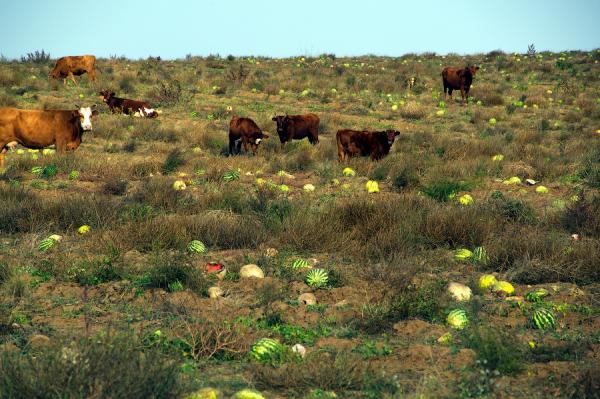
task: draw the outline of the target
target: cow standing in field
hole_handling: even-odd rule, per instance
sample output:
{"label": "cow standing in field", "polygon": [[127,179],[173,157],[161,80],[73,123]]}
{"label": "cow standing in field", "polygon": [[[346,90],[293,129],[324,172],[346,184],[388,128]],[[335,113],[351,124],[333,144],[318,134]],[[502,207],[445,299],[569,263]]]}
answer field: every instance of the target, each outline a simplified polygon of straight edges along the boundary
{"label": "cow standing in field", "polygon": [[85,55],[83,56],[68,56],[58,59],[54,67],[49,76],[51,78],[56,79],[63,78],[63,84],[66,85],[67,79],[71,79],[76,86],[77,84],[74,76],[80,76],[87,72],[91,80],[96,81],[96,68],[95,70],[96,57],[92,55]]}
{"label": "cow standing in field", "polygon": [[318,136],[320,119],[317,115],[311,113],[303,115],[292,115],[276,116],[271,119],[277,124],[277,130],[281,143],[282,147],[289,141],[293,139],[297,140],[307,138],[311,144],[316,145],[319,141]]}
{"label": "cow standing in field", "polygon": [[121,112],[127,115],[131,115],[143,117],[154,118],[158,117],[158,113],[148,102],[115,97],[115,93],[109,90],[102,90],[99,94],[112,112]]}
{"label": "cow standing in field", "polygon": [[468,94],[475,75],[480,68],[476,66],[468,66],[464,68],[459,68],[447,67],[443,69],[442,74],[444,93],[446,95],[446,91],[452,99],[452,90],[461,90],[461,96],[464,102],[468,98]]}
{"label": "cow standing in field", "polygon": [[252,119],[235,116],[234,115],[230,121],[229,130],[229,155],[238,154],[241,152],[241,144],[243,143],[245,152],[248,153],[248,145],[252,150],[253,154],[256,155],[258,146],[262,140],[268,138],[268,134],[263,133],[262,131]]}
{"label": "cow standing in field", "polygon": [[50,146],[55,145],[58,152],[62,153],[77,149],[81,143],[83,132],[92,130],[91,117],[99,113],[90,107],[79,107],[75,110],[24,110],[13,108],[0,108],[0,168],[4,163],[4,155],[7,150],[7,143],[16,142],[27,148],[39,149]]}
{"label": "cow standing in field", "polygon": [[395,130],[377,131],[379,132],[349,130],[339,130],[336,135],[339,162],[344,162],[348,157],[359,156],[370,156],[371,160],[376,161],[388,155],[396,137],[401,133]]}

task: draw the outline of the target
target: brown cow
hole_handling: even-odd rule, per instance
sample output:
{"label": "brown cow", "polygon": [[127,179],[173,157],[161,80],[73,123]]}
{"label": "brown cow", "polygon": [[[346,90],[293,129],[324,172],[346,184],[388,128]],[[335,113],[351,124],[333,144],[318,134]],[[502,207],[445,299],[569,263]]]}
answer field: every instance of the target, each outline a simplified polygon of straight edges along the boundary
{"label": "brown cow", "polygon": [[292,115],[276,116],[271,119],[277,124],[277,130],[281,143],[282,147],[289,141],[293,139],[299,140],[300,139],[307,138],[311,144],[316,145],[319,141],[318,136],[320,119],[317,115],[310,113],[303,115]]}
{"label": "brown cow", "polygon": [[80,76],[87,72],[91,80],[96,81],[96,71],[95,69],[96,57],[92,55],[85,55],[83,56],[68,56],[58,59],[54,67],[49,76],[49,77],[54,79],[63,78],[63,84],[66,84],[68,78],[72,80],[77,86],[77,83],[74,76]]}
{"label": "brown cow", "polygon": [[115,97],[115,93],[109,90],[102,90],[99,94],[112,112],[121,112],[127,115],[136,115],[141,117],[158,118],[158,112],[147,102],[127,99]]}
{"label": "brown cow", "polygon": [[248,152],[248,146],[249,144],[254,155],[256,154],[259,143],[264,139],[269,138],[268,134],[263,133],[262,131],[252,119],[235,116],[234,115],[230,121],[229,134],[229,155],[233,155],[236,146],[235,153],[239,154],[241,151],[241,145],[243,142],[245,152]]}
{"label": "brown cow", "polygon": [[4,163],[4,155],[7,150],[6,145],[14,141],[28,148],[40,149],[54,144],[59,152],[74,150],[80,145],[83,131],[92,131],[91,117],[99,113],[90,107],[79,107],[75,110],[24,110],[13,108],[0,108],[0,168]]}
{"label": "brown cow", "polygon": [[461,69],[459,68],[447,67],[443,69],[442,73],[444,92],[445,98],[447,90],[451,99],[452,97],[452,90],[460,90],[463,101],[468,98],[468,94],[474,77],[479,68],[476,66],[468,66]]}
{"label": "brown cow", "polygon": [[367,131],[343,130],[339,130],[336,135],[339,162],[344,162],[346,158],[359,155],[364,156],[370,155],[370,159],[374,161],[382,158],[389,154],[390,149],[393,144],[396,137],[401,133],[393,130],[379,131],[375,132]]}

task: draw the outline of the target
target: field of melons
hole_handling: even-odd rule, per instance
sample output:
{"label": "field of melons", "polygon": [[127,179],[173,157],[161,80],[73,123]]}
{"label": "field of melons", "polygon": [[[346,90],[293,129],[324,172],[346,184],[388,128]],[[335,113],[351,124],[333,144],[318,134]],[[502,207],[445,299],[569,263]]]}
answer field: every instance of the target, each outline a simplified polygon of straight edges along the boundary
{"label": "field of melons", "polygon": [[[17,148],[9,152],[0,179],[0,398],[415,398],[528,397],[599,398],[600,381],[600,50],[590,52],[458,55],[410,54],[397,58],[373,57],[337,58],[332,55],[284,59],[217,57],[158,60],[99,59],[96,84],[81,76],[78,87],[47,80],[52,61],[0,62],[0,106],[56,110],[97,103],[100,113],[79,149],[67,155]],[[341,128],[400,130],[389,156],[376,163],[362,158],[338,164],[334,133]],[[320,143],[313,147],[305,139],[280,147],[272,116],[313,112],[321,118]],[[227,124],[233,114],[252,118],[271,137],[261,143],[257,155],[227,156]],[[444,98],[440,73],[444,66],[480,65],[468,103]],[[96,94],[110,88],[120,97],[148,100],[163,113],[153,120],[111,114]]]}

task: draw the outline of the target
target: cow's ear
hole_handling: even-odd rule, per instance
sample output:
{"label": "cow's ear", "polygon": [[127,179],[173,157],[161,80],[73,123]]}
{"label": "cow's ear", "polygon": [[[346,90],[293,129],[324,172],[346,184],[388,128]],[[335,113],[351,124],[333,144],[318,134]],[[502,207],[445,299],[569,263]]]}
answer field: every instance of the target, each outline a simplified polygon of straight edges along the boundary
{"label": "cow's ear", "polygon": [[264,139],[269,138],[269,135],[264,133],[263,134],[262,136]]}
{"label": "cow's ear", "polygon": [[399,131],[395,131],[394,134],[396,136],[400,135],[400,132]]}
{"label": "cow's ear", "polygon": [[277,121],[277,117],[273,117],[272,120],[272,121],[276,122]]}

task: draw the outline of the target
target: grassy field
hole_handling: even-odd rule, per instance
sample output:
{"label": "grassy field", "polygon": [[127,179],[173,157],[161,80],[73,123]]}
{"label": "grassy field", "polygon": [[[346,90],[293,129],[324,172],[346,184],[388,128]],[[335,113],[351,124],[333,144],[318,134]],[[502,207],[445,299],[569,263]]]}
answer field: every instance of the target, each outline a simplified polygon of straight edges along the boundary
{"label": "grassy field", "polygon": [[[410,54],[397,58],[374,57],[340,58],[330,55],[284,59],[217,57],[158,60],[99,59],[99,76],[95,85],[82,75],[78,87],[47,80],[52,61],[0,62],[0,106],[40,109],[74,108],[76,104],[99,104],[100,114],[78,150],[68,155],[34,153],[20,147],[8,153],[0,181],[0,398],[228,398],[243,389],[254,389],[267,398],[414,398],[529,397],[600,398],[600,55],[600,49],[589,52],[506,54],[499,51],[471,56]],[[338,164],[334,132],[343,128],[400,130],[389,156],[377,163],[361,158]],[[320,143],[313,147],[305,139],[280,147],[272,117],[284,113],[314,112],[321,118]],[[249,117],[272,136],[261,144],[257,155],[226,156],[228,122],[232,114]],[[480,65],[468,104],[444,98],[440,73],[444,66]],[[163,112],[155,121],[111,114],[96,94],[109,87],[122,97],[148,100]],[[328,281],[320,287],[306,285],[307,269],[293,269],[298,258],[328,273]],[[503,294],[479,286],[480,277],[487,274],[511,283],[516,292]],[[273,338],[281,344],[257,359],[249,355],[259,338]],[[472,299],[459,302],[446,291],[450,281],[470,286]],[[445,319],[455,308],[465,310],[469,325],[462,329],[452,328]],[[552,315],[556,325],[537,329],[532,316],[544,309]],[[265,279],[240,278],[241,267],[253,263],[264,271]],[[209,261],[221,262],[228,269],[222,280],[203,271]],[[207,252],[196,254],[187,248],[191,240],[201,240]],[[455,250],[478,250],[479,257],[457,259]],[[63,236],[44,251],[37,246],[52,234]],[[380,192],[368,194],[365,184],[370,180],[378,182]],[[550,294],[538,300],[527,294],[541,287]],[[209,287],[220,286],[224,296],[209,298]],[[307,348],[304,359],[290,349],[297,343]],[[315,304],[304,304],[299,295],[314,293]],[[176,180],[185,181],[186,190],[172,189]],[[86,234],[77,233],[82,224],[91,227]]]}

